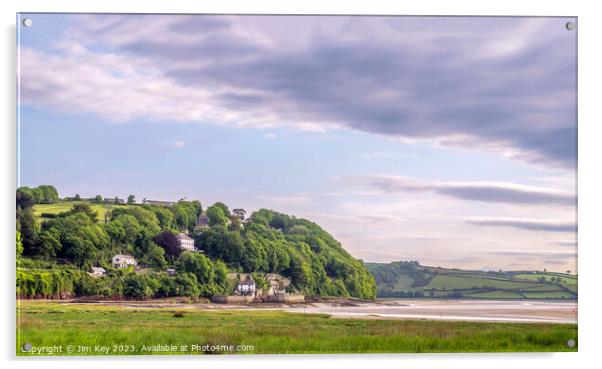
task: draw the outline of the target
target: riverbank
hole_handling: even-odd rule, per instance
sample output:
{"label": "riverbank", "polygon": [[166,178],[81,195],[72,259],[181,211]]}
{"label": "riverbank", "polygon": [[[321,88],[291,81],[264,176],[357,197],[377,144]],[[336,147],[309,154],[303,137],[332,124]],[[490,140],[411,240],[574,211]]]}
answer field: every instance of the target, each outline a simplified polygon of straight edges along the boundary
{"label": "riverbank", "polygon": [[573,301],[552,300],[471,300],[401,299],[397,300],[387,299],[374,301],[348,298],[314,298],[302,303],[255,303],[225,304],[213,303],[205,299],[193,301],[185,299],[175,299],[171,298],[141,301],[132,300],[126,301],[110,301],[89,299],[59,300],[22,300],[26,301],[53,302],[59,305],[95,305],[109,307],[123,307],[129,309],[175,309],[188,311],[245,310],[257,311],[268,310],[308,314],[325,314],[336,318],[359,319],[420,320],[531,323],[557,323],[566,324],[577,323],[577,303]]}
{"label": "riverbank", "polygon": [[[17,355],[110,355],[250,353],[267,354],[290,353],[391,353],[414,352],[513,352],[576,351],[576,347],[569,347],[566,342],[577,337],[577,324],[517,323],[383,319],[362,318],[342,319],[336,316],[305,311],[303,306],[298,306],[294,312],[276,308],[259,308],[251,306],[242,306],[234,308],[220,307],[215,304],[187,304],[113,303],[73,303],[28,300],[20,302],[17,317]],[[221,349],[211,351],[211,347]]]}

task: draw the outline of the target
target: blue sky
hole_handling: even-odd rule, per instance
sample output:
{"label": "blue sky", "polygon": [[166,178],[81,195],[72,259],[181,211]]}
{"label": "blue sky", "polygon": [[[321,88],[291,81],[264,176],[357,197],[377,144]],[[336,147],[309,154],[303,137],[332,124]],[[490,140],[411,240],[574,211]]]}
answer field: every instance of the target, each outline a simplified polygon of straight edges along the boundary
{"label": "blue sky", "polygon": [[60,15],[21,14],[34,20],[31,28],[20,27],[20,185],[54,184],[62,196],[78,194],[163,199],[199,199],[205,206],[217,201],[252,211],[266,207],[314,220],[336,236],[353,255],[368,261],[418,260],[425,264],[486,269],[576,269],[575,201],[575,34],[563,28],[567,18],[307,17]]}

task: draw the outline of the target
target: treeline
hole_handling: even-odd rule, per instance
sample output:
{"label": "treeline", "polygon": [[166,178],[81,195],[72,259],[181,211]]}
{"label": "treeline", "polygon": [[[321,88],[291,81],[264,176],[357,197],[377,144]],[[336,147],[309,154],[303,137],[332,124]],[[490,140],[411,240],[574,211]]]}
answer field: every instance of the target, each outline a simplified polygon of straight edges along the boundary
{"label": "treeline", "polygon": [[17,191],[17,204],[23,207],[30,206],[34,204],[50,204],[59,201],[59,197],[58,192],[54,186],[48,185],[41,185],[34,188],[24,186],[19,188]]}
{"label": "treeline", "polygon": [[196,237],[197,242],[209,257],[222,260],[233,268],[247,272],[260,272],[277,273],[290,277],[294,286],[308,295],[352,296],[369,299],[375,298],[376,289],[373,277],[359,260],[355,259],[345,251],[338,241],[316,224],[304,219],[299,219],[273,211],[262,209],[254,213],[242,228],[225,222],[230,215],[225,205],[221,204],[216,208],[207,210],[208,216],[211,210],[219,214],[210,219],[211,228]]}
{"label": "treeline", "polygon": [[[420,268],[420,264],[416,261],[399,261],[386,264],[370,263],[366,265],[369,270],[374,277],[377,285],[380,286],[389,286],[392,290],[401,276],[405,276],[410,277],[413,281],[411,287],[423,287],[429,284],[432,279],[436,274],[434,273],[430,273]],[[379,291],[379,297],[381,294],[379,289]],[[387,293],[383,291],[383,297],[385,293]],[[387,295],[387,297],[393,297],[388,295]]]}
{"label": "treeline", "polygon": [[17,294],[20,298],[37,298],[60,299],[84,296],[101,296],[112,299],[140,299],[174,297],[210,297],[216,294],[223,294],[233,288],[227,279],[227,267],[221,262],[212,262],[206,257],[199,253],[183,252],[177,266],[179,273],[175,276],[170,276],[164,272],[152,272],[143,275],[126,270],[107,267],[108,274],[102,278],[94,278],[84,271],[62,267],[44,265],[47,269],[18,268],[17,273],[17,280],[16,284]]}
{"label": "treeline", "polygon": [[[227,272],[278,273],[291,279],[293,289],[310,295],[351,296],[370,299],[376,296],[376,286],[373,278],[361,261],[352,258],[334,238],[315,223],[264,209],[254,213],[247,220],[243,209],[230,210],[224,203],[216,203],[204,211],[199,201],[180,201],[169,207],[149,205],[131,205],[112,208],[102,221],[88,203],[76,202],[71,209],[46,220],[40,225],[33,215],[33,206],[37,203],[31,199],[29,191],[17,190],[17,207],[18,255],[45,260],[56,260],[76,266],[80,271],[87,272],[91,266],[102,266],[109,272],[107,278],[83,278],[81,282],[70,282],[73,273],[48,276],[22,269],[23,296],[61,292],[47,278],[65,279],[64,283],[56,285],[66,287],[66,293],[135,297],[139,298],[188,295],[209,296],[214,294],[231,292],[225,277]],[[156,270],[155,274],[143,275],[111,269],[111,258],[116,254],[129,254],[134,256],[141,265]],[[195,240],[195,246],[205,254],[182,252],[175,235],[180,232],[189,233]],[[160,274],[169,265],[176,267],[178,272],[176,277]],[[208,226],[196,223],[202,213],[207,218]]]}

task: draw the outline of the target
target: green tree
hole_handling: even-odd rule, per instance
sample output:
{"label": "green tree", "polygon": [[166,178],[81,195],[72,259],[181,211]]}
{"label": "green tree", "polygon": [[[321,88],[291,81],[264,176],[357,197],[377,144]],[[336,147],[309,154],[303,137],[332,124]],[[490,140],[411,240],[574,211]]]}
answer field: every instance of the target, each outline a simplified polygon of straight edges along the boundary
{"label": "green tree", "polygon": [[145,263],[160,269],[164,269],[167,265],[167,262],[165,258],[165,253],[164,249],[155,244],[152,244],[147,251],[143,256],[142,259]]}
{"label": "green tree", "polygon": [[55,240],[59,239],[61,247],[56,256],[72,260],[74,264],[83,269],[87,269],[91,265],[97,262],[97,257],[100,251],[104,249],[109,243],[109,238],[103,227],[93,222],[87,214],[79,212],[74,214],[49,220],[43,224],[42,233],[45,242],[43,251],[38,251],[38,253],[48,252],[56,246]]}
{"label": "green tree", "polygon": [[44,203],[48,204],[53,203],[58,201],[59,199],[58,191],[53,186],[49,185],[41,185],[36,188],[38,192],[39,199],[38,203]]}
{"label": "green tree", "polygon": [[198,282],[202,284],[207,284],[215,282],[215,274],[211,260],[202,254],[186,251],[181,254],[179,259],[179,263],[183,271],[194,274],[196,277]]}
{"label": "green tree", "polygon": [[21,235],[20,231],[17,230],[16,233],[16,256],[18,260],[21,255],[22,255],[23,251],[23,245],[21,239]]}
{"label": "green tree", "polygon": [[103,203],[103,197],[101,195],[97,195],[95,196],[93,201],[96,203]]}
{"label": "green tree", "polygon": [[206,213],[207,218],[208,216],[209,227],[217,226],[227,226],[229,217],[225,212],[222,206],[216,205],[220,203],[217,203],[207,208]]}
{"label": "green tree", "polygon": [[86,203],[80,203],[73,205],[71,209],[69,211],[58,214],[61,216],[67,216],[78,213],[85,213],[94,223],[98,222],[98,212],[94,211],[90,205]]}
{"label": "green tree", "polygon": [[24,254],[29,255],[35,255],[39,239],[39,226],[33,214],[33,207],[29,207],[24,210],[18,211],[18,219],[23,245],[24,250]]}
{"label": "green tree", "polygon": [[21,187],[17,189],[16,196],[16,204],[18,209],[25,209],[33,206],[36,202],[35,196],[33,190],[28,187]]}
{"label": "green tree", "polygon": [[127,204],[135,204],[135,195],[131,194],[130,194],[127,199]]}

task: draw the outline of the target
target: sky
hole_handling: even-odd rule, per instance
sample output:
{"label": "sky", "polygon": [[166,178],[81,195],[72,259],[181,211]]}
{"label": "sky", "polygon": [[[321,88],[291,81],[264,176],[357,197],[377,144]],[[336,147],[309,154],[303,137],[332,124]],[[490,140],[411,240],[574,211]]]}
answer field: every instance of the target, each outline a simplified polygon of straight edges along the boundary
{"label": "sky", "polygon": [[[576,130],[576,32],[564,27],[572,18],[482,17],[252,16],[72,14],[20,14],[18,31],[19,153],[19,185],[53,184],[62,196],[120,196],[164,200],[199,199],[205,207],[217,201],[251,212],[265,207],[315,221],[336,237],[353,256],[372,263],[415,259],[425,265],[490,270],[576,270]],[[32,19],[31,27],[21,25],[23,17]]]}

